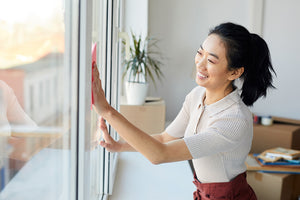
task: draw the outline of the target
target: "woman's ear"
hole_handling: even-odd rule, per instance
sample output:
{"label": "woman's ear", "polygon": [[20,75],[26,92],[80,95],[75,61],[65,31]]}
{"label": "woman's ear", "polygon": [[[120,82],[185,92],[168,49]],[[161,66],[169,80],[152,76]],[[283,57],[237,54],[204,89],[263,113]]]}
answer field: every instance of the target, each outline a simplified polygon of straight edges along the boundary
{"label": "woman's ear", "polygon": [[229,79],[232,80],[238,79],[243,73],[244,71],[244,67],[240,67],[240,68],[232,70],[231,72],[230,70],[230,74]]}

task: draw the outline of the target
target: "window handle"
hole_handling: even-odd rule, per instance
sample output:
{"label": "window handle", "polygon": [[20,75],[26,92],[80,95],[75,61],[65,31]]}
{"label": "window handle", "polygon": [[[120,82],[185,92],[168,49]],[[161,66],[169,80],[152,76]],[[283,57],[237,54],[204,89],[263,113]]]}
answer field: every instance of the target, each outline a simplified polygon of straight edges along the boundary
{"label": "window handle", "polygon": [[129,36],[127,32],[119,32],[118,34],[118,38],[120,38],[124,40],[125,40],[125,60],[129,60],[130,58],[130,41]]}

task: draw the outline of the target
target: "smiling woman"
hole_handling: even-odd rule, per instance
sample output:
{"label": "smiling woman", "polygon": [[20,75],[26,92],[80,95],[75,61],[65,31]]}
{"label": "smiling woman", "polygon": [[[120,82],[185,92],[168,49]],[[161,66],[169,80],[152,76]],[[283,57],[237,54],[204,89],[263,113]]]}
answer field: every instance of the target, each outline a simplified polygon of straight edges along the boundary
{"label": "smiling woman", "polygon": [[[187,95],[182,108],[178,115],[162,134],[150,136],[134,126],[119,113],[107,103],[102,88],[98,70],[94,68],[93,94],[95,99],[94,107],[97,113],[103,117],[120,135],[127,142],[123,143],[115,141],[107,134],[105,122],[101,120],[101,127],[105,139],[99,144],[111,151],[138,151],[154,164],[187,160],[192,159],[195,169],[195,178],[194,182],[198,189],[193,194],[195,200],[205,199],[208,197],[238,200],[255,200],[256,196],[246,180],[246,167],[244,163],[251,147],[253,132],[252,114],[247,106],[251,106],[259,97],[266,95],[266,90],[272,86],[272,72],[274,72],[271,62],[268,48],[264,40],[257,35],[249,33],[244,27],[231,23],[225,23],[213,28],[195,56],[195,62],[197,70],[196,82],[200,87],[196,87]],[[241,95],[234,84],[235,79],[243,78],[243,85]]]}
{"label": "smiling woman", "polygon": [[[210,104],[210,101],[214,102],[219,100],[231,92],[233,88],[227,88],[231,81],[237,79],[243,72],[243,67],[233,72],[228,70],[227,67],[228,65],[226,57],[226,50],[224,44],[222,44],[220,37],[214,34],[208,36],[208,38],[204,41],[203,46],[201,45],[195,57],[195,63],[197,68],[197,72],[196,81],[199,86],[205,87],[207,92],[214,94],[213,100],[206,98],[205,101],[206,104]],[[221,94],[224,90],[225,94]],[[221,96],[215,96],[219,94]],[[221,45],[214,45],[219,44]]]}

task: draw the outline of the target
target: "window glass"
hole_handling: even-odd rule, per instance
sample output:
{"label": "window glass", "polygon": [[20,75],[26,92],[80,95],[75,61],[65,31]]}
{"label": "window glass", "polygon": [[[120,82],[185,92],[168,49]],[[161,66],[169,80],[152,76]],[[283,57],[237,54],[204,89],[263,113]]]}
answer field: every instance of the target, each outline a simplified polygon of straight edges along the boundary
{"label": "window glass", "polygon": [[77,23],[76,15],[71,15],[71,2],[62,0],[49,0],[45,1],[35,0],[0,0],[0,106],[0,200],[11,200],[28,199],[32,200],[49,199],[70,199],[70,173],[74,167],[71,163],[71,141],[73,136],[71,126],[72,110],[76,109],[70,101],[76,97],[74,93],[76,85],[71,84],[76,76],[76,68],[71,68],[74,59],[70,43],[71,39],[76,32],[71,31],[73,23]]}
{"label": "window glass", "polygon": [[[92,134],[91,140],[90,163],[90,178],[91,176],[90,183],[90,198],[92,199],[95,197],[103,195],[104,193],[103,189],[104,169],[105,162],[103,161],[104,155],[103,149],[99,145],[101,135],[98,124],[98,116],[94,110],[91,110],[91,125],[90,129]],[[104,1],[93,0],[92,13],[93,11],[92,20],[92,31],[90,36],[92,39],[92,45],[91,43],[93,56],[92,62],[95,61],[101,74],[104,69],[101,64],[101,59],[106,52],[102,50],[105,44],[105,29],[104,25],[105,23],[106,5]],[[101,84],[105,87],[106,83],[104,80]]]}
{"label": "window glass", "polygon": [[[97,46],[97,63],[103,88],[105,92],[107,101],[116,109],[118,110],[119,78],[119,42],[118,38],[120,10],[119,0],[107,1],[103,1],[93,0],[93,12],[92,35],[92,46],[96,44]],[[95,156],[96,159],[92,158],[90,161],[90,167],[91,177],[97,177],[97,180],[91,180],[91,193],[95,192],[99,192],[100,194],[107,195],[111,194],[115,175],[117,154],[108,152],[98,145],[91,154],[91,157]],[[92,132],[97,132],[97,123],[98,117],[94,111],[91,111],[92,126],[91,128]],[[108,124],[108,128],[110,135],[117,140],[117,134]],[[98,138],[98,143],[101,138]]]}
{"label": "window glass", "polygon": [[[117,154],[112,154],[99,147],[98,143],[100,134],[97,126],[98,116],[90,107],[89,97],[83,100],[78,93],[90,95],[90,68],[84,69],[82,67],[88,66],[90,54],[81,50],[97,43],[97,62],[103,86],[108,101],[118,110],[119,73],[118,66],[119,48],[117,35],[119,24],[119,0],[107,1],[94,0],[80,3],[76,0],[12,0],[8,1],[0,0],[0,125],[0,200],[20,200],[28,199],[32,200],[49,199],[53,200],[84,199],[88,196],[92,200],[111,193],[112,189]],[[80,21],[84,24],[92,22],[92,28],[85,26],[87,35],[81,36],[83,27],[79,25]],[[81,44],[81,49],[77,47],[82,40],[91,41],[93,44]],[[117,134],[109,127],[110,134],[117,139]],[[85,73],[86,77],[80,75],[79,70]],[[87,12],[81,14],[79,19],[79,10]],[[82,66],[78,68],[80,59]],[[80,109],[87,106],[89,109]]]}

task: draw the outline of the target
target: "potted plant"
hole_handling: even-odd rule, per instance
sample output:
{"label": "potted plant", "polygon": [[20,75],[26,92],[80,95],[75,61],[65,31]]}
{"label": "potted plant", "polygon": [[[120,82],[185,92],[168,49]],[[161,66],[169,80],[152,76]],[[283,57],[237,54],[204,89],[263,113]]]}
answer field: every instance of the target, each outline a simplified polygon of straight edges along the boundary
{"label": "potted plant", "polygon": [[153,38],[149,37],[142,39],[141,35],[137,36],[131,33],[131,38],[133,41],[133,45],[131,45],[129,49],[130,53],[130,59],[124,61],[125,66],[123,74],[123,80],[126,76],[127,79],[125,83],[127,103],[131,105],[140,105],[144,104],[147,95],[149,84],[148,80],[150,78],[156,87],[154,75],[159,79],[163,78],[163,74],[160,68],[161,64],[161,55],[158,51],[154,51],[157,47],[157,40]]}

